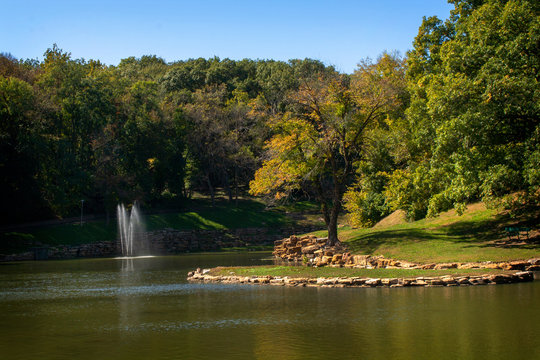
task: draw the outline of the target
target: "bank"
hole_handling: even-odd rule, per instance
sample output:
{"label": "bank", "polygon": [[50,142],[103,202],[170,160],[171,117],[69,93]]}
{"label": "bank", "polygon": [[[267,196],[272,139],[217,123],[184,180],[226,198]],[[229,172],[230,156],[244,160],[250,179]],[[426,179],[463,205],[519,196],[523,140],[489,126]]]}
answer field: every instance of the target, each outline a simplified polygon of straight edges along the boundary
{"label": "bank", "polygon": [[[187,279],[191,282],[262,285],[306,287],[359,287],[363,288],[386,287],[392,288],[405,287],[440,287],[494,285],[534,281],[534,275],[532,271],[516,271],[512,272],[496,270],[474,269],[461,271],[427,270],[416,270],[404,269],[389,271],[385,269],[359,271],[355,269],[345,269],[339,272],[341,276],[332,276],[332,272],[325,271],[317,271],[318,268],[306,268],[292,276],[284,275],[289,273],[288,269],[276,267],[221,267],[210,269],[198,269],[188,273]],[[269,275],[268,272],[277,272],[281,275]]]}

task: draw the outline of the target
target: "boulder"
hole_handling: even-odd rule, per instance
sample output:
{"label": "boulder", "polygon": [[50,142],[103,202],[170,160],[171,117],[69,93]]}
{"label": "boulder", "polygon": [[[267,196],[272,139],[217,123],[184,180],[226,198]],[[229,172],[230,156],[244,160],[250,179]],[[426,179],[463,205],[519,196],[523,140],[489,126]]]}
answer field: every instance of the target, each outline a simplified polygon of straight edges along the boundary
{"label": "boulder", "polygon": [[454,269],[458,267],[458,264],[456,263],[439,263],[441,264],[436,264],[434,267],[435,270],[452,269]]}
{"label": "boulder", "polygon": [[371,286],[376,286],[380,284],[381,284],[381,279],[375,278],[371,279],[369,279],[365,281],[365,284]]}
{"label": "boulder", "polygon": [[320,246],[316,244],[317,245],[312,245],[303,247],[302,246],[301,251],[303,254],[307,254],[316,253],[314,252],[320,249]]}

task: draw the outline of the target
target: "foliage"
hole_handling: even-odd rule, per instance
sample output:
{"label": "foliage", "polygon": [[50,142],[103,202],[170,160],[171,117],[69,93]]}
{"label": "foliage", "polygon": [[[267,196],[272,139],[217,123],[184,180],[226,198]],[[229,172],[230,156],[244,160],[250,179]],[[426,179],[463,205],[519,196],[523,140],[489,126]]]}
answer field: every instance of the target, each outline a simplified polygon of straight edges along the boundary
{"label": "foliage", "polygon": [[0,54],[0,220],[5,223],[78,215],[83,199],[86,212],[111,214],[117,202],[139,201],[144,207],[178,207],[196,191],[215,197],[216,189],[224,189],[231,202],[249,187],[253,195],[263,195],[282,204],[289,200],[317,201],[330,231],[331,242],[337,241],[337,216],[345,207],[356,226],[370,226],[390,211],[403,208],[411,220],[434,215],[451,208],[463,211],[468,202],[482,200],[495,206],[503,200],[518,207],[539,205],[540,112],[538,84],[540,29],[540,8],[536,2],[521,0],[449,0],[455,6],[446,22],[434,17],[424,18],[406,60],[387,52],[375,61],[362,60],[353,74],[340,74],[332,67],[314,59],[271,60],[191,59],[169,63],[154,55],[124,58],[117,66],[107,66],[96,60],[75,59],[55,45],[45,52],[43,61],[19,60],[8,54]]}
{"label": "foliage", "polygon": [[296,76],[327,68],[321,63],[310,59],[287,62],[218,59],[193,59],[171,63],[153,55],[123,59],[118,66],[106,66],[95,60],[72,59],[71,55],[55,45],[44,53],[44,61],[19,61],[7,53],[0,56],[0,103],[2,156],[0,160],[2,203],[1,207],[2,221],[7,223],[52,217],[64,217],[79,214],[82,199],[87,213],[106,212],[109,217],[117,203],[138,200],[144,207],[178,206],[195,191],[204,192],[213,196],[216,188],[225,188],[231,199],[238,199],[241,191],[252,178],[268,133],[265,124],[268,109],[283,110],[286,105],[284,94],[297,86]]}
{"label": "foliage", "polygon": [[[412,218],[419,218],[424,214],[433,215],[452,207],[463,209],[465,203],[479,199],[492,202],[516,191],[535,192],[534,186],[529,181],[529,163],[539,145],[537,136],[540,114],[538,91],[538,44],[540,25],[538,7],[527,1],[453,1],[455,7],[449,20],[444,23],[434,17],[425,19],[414,42],[414,48],[408,55],[408,83],[411,96],[411,104],[407,111],[408,124],[402,129],[408,133],[408,163],[391,175],[390,187],[386,191],[393,206],[405,209]],[[406,184],[396,183],[407,173]]]}
{"label": "foliage", "polygon": [[365,158],[369,145],[368,132],[398,104],[402,86],[402,64],[400,60],[385,53],[376,63],[366,60],[359,65],[359,69],[350,77],[327,71],[305,78],[301,78],[299,89],[288,96],[291,106],[291,110],[273,117],[271,123],[275,135],[266,143],[267,157],[262,166],[255,174],[255,178],[250,184],[250,192],[255,195],[269,195],[278,200],[301,190],[314,196],[322,204],[322,212],[329,231],[329,243],[337,243],[337,218],[341,209],[342,197],[354,173],[354,164]]}

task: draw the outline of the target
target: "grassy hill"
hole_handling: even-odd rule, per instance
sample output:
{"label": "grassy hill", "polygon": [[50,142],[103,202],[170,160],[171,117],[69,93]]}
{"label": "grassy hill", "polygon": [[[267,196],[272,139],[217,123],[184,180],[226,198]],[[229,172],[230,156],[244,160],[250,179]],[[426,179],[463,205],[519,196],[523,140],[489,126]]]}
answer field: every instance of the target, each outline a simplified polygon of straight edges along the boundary
{"label": "grassy hill", "polygon": [[[453,210],[443,213],[436,217],[409,223],[403,220],[397,220],[401,216],[391,215],[393,217],[372,228],[362,229],[355,229],[345,226],[339,229],[339,239],[346,244],[353,253],[360,254],[382,255],[386,257],[422,263],[441,262],[465,262],[514,260],[540,257],[540,231],[540,221],[538,212],[527,214],[518,218],[512,218],[509,214],[491,209],[487,209],[482,203],[469,205],[464,214],[460,216]],[[518,240],[514,238],[510,241],[505,231],[505,227],[517,225],[529,227],[533,230],[529,234],[529,240]],[[314,233],[319,236],[326,236],[326,232],[322,231]]]}
{"label": "grassy hill", "polygon": [[[296,224],[311,224],[319,222],[319,216],[299,213],[313,210],[313,205],[308,203],[299,203],[292,207],[268,209],[264,203],[253,199],[241,199],[237,205],[220,198],[213,207],[208,199],[193,199],[188,202],[181,211],[143,215],[147,231],[169,228],[180,230],[221,230],[264,227],[274,229],[290,226]],[[23,227],[10,231],[0,232],[0,253],[7,254],[26,251],[33,246],[48,245],[73,245],[112,240],[117,239],[117,230],[116,219],[112,219],[109,224],[104,219],[95,221],[86,222],[81,226],[79,221],[54,225]]]}

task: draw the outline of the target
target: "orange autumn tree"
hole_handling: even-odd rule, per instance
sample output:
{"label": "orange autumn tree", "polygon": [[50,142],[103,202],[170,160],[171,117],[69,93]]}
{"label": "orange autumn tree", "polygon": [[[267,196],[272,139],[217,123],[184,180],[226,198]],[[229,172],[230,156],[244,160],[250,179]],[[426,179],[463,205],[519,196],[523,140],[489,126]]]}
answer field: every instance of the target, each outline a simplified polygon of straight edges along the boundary
{"label": "orange autumn tree", "polygon": [[375,64],[368,60],[361,63],[353,75],[347,75],[335,73],[321,73],[306,79],[302,79],[298,91],[289,94],[290,110],[268,120],[275,135],[266,143],[266,158],[261,168],[256,171],[254,180],[250,182],[250,194],[255,195],[270,196],[278,200],[300,190],[312,194],[320,203],[323,216],[328,229],[328,245],[336,245],[339,241],[337,231],[337,219],[342,207],[342,200],[344,192],[353,179],[355,172],[354,164],[363,159],[369,146],[368,131],[387,115],[389,109],[396,105],[403,88],[403,61],[398,58],[384,53]]}

